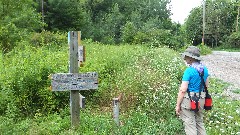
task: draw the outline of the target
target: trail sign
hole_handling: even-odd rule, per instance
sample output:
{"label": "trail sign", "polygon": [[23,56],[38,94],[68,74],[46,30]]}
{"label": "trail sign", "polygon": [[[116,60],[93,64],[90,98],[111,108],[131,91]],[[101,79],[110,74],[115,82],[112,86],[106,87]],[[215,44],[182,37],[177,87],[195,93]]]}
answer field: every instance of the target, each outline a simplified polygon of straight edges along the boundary
{"label": "trail sign", "polygon": [[60,91],[77,90],[83,90],[98,89],[98,74],[95,72],[89,72],[87,73],[59,73],[51,75],[51,85],[52,91]]}
{"label": "trail sign", "polygon": [[51,87],[52,91],[66,91],[70,90],[70,103],[71,121],[71,125],[75,127],[79,127],[80,117],[80,101],[79,90],[84,90],[97,89],[98,87],[98,74],[95,72],[83,73],[79,73],[79,65],[80,67],[84,65],[81,63],[85,61],[85,48],[82,46],[80,46],[81,42],[81,32],[79,31],[71,31],[68,33],[69,55],[69,73],[60,73],[54,74],[50,76],[52,82],[51,83]]}

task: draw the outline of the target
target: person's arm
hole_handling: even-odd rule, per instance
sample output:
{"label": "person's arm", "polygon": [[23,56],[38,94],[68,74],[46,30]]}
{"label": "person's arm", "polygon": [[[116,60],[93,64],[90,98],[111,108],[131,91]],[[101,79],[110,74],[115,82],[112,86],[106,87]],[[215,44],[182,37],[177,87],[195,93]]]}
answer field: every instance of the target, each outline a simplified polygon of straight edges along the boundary
{"label": "person's arm", "polygon": [[187,91],[189,82],[187,81],[182,81],[179,91],[177,100],[176,109],[176,114],[179,115],[181,110],[181,103],[185,94]]}

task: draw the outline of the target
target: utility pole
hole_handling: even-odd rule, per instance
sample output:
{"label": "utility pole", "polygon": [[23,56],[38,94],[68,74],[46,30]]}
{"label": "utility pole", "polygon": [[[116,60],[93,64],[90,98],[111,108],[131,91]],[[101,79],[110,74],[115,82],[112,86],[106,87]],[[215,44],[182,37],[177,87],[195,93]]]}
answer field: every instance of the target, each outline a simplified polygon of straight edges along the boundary
{"label": "utility pole", "polygon": [[203,31],[202,35],[203,33],[202,38],[202,45],[204,45],[204,41],[205,29],[205,0],[203,0],[203,30],[201,31]]}

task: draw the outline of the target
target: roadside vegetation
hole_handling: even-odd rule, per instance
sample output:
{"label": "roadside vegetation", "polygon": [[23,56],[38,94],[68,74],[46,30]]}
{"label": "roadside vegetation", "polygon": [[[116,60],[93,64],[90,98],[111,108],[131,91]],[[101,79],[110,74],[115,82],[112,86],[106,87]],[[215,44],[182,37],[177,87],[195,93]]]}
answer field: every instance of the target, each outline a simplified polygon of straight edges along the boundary
{"label": "roadside vegetation", "polygon": [[234,48],[227,46],[226,46],[222,45],[224,46],[220,46],[212,49],[218,51],[222,51],[235,52],[240,52],[240,48]]}
{"label": "roadside vegetation", "polygon": [[[69,102],[69,92],[53,92],[49,90],[50,82],[47,76],[53,73],[68,72],[68,49],[67,44],[57,48],[49,47],[33,47],[26,45],[25,48],[18,48],[10,54],[1,58],[5,65],[1,67],[2,76],[0,77],[1,83],[1,115],[0,120],[3,121],[0,125],[0,134],[12,134],[16,133],[21,134],[80,134],[78,133],[90,134],[184,134],[181,121],[177,118],[174,111],[177,93],[182,74],[185,68],[186,68],[178,52],[165,47],[159,48],[153,48],[145,46],[131,45],[112,46],[92,42],[87,40],[82,43],[86,46],[87,56],[87,60],[84,67],[80,68],[80,72],[95,71],[99,73],[99,89],[95,91],[87,91],[81,92],[86,98],[86,108],[80,112],[80,126],[72,130],[70,123]],[[231,101],[222,97],[221,93],[225,86],[225,84],[215,79],[211,79],[210,90],[214,95],[214,107],[212,111],[206,113],[205,122],[209,134],[236,134],[239,130],[239,113],[236,109],[239,105],[239,101]],[[121,125],[117,127],[112,118],[112,99],[122,93],[123,97],[120,104],[120,117]],[[227,102],[228,106],[224,106]]]}

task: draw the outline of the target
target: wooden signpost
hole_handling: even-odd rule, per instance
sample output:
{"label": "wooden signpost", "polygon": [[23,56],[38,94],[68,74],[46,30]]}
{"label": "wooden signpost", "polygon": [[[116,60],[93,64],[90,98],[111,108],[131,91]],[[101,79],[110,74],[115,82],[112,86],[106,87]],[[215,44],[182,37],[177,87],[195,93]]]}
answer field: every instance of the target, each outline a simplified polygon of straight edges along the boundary
{"label": "wooden signpost", "polygon": [[72,31],[68,33],[68,41],[70,54],[69,57],[69,73],[59,73],[51,75],[51,87],[52,91],[66,91],[70,90],[70,101],[71,121],[71,125],[75,127],[79,126],[80,116],[80,101],[79,90],[88,90],[97,89],[98,87],[98,75],[96,72],[80,73],[78,72],[79,68],[85,60],[85,50],[83,46],[80,46],[81,42],[80,37],[81,39],[81,35],[80,31]]}

